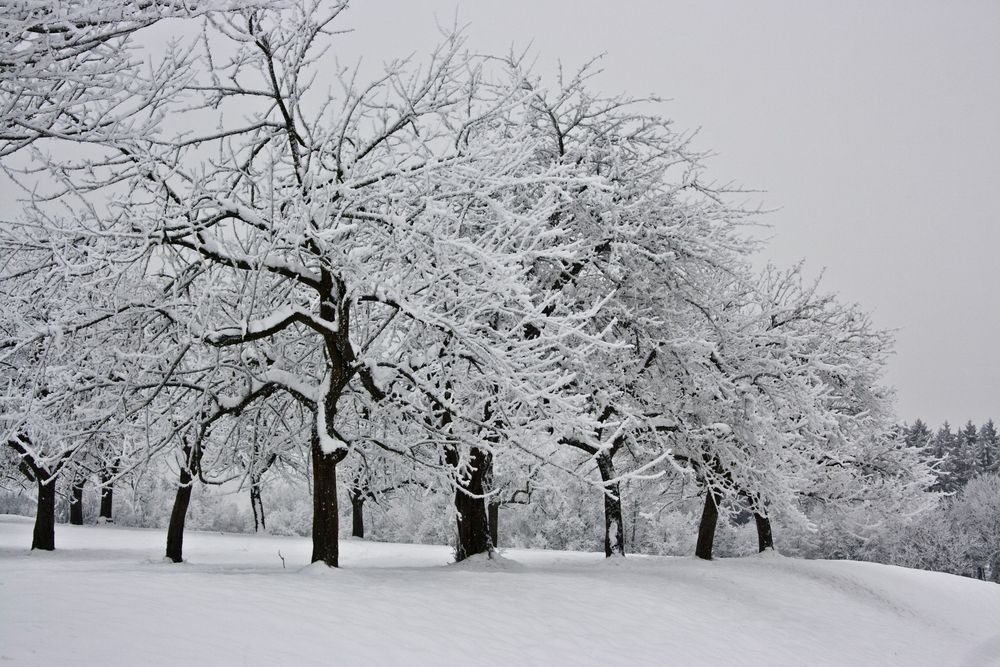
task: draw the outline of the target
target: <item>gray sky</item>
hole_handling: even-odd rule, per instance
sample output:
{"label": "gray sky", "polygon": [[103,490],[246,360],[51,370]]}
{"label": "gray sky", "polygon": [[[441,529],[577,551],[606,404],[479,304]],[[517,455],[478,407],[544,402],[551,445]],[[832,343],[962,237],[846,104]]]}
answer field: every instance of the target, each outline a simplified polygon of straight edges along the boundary
{"label": "gray sky", "polygon": [[764,217],[772,241],[761,259],[785,266],[803,259],[811,276],[825,269],[824,287],[873,312],[877,326],[897,329],[897,352],[890,365],[887,380],[898,388],[898,416],[910,422],[918,416],[933,425],[1000,418],[1000,285],[997,275],[1000,224],[1000,1],[988,0],[952,2],[917,0],[762,1],[594,0],[356,0],[338,24],[356,31],[342,37],[335,54],[346,64],[363,55],[370,65],[414,52],[419,56],[441,38],[436,25],[468,24],[469,47],[491,53],[531,45],[540,72],[550,72],[558,60],[571,70],[602,51],[604,72],[596,83],[606,91],[670,98],[661,109],[683,129],[701,129],[694,146],[717,153],[708,163],[710,177],[766,192],[746,197],[746,203],[778,209]]}
{"label": "gray sky", "polygon": [[1000,279],[997,274],[1000,243],[1000,2],[986,0],[955,2],[841,0],[837,2],[584,0],[369,0],[355,2],[344,21],[358,31],[344,40],[343,57],[349,61],[358,50],[378,59],[424,50],[436,39],[435,22],[467,24],[471,46],[493,52],[530,43],[544,71],[559,59],[570,69],[594,54],[606,52],[600,85],[608,92],[655,93],[670,100],[662,109],[682,128],[702,128],[695,146],[718,153],[707,165],[715,179],[766,191],[747,200],[780,210],[765,216],[772,240],[765,258],[784,265],[804,259],[811,275],[825,269],[824,286],[872,312],[879,327],[898,328],[896,356],[890,362],[888,381],[897,387],[900,419],[955,423],[1000,416]]}

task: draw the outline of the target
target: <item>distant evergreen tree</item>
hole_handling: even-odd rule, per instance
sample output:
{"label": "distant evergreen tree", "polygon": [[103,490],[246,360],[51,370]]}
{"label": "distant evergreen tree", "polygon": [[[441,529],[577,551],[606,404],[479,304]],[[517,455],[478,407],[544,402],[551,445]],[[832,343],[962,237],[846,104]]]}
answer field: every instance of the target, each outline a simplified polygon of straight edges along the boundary
{"label": "distant evergreen tree", "polygon": [[907,446],[919,449],[924,449],[932,445],[933,434],[925,422],[918,419],[910,426],[904,426],[903,431],[903,439]]}
{"label": "distant evergreen tree", "polygon": [[899,426],[900,437],[907,446],[922,450],[928,458],[939,460],[936,466],[937,480],[930,490],[946,492],[955,492],[961,490],[971,480],[981,475],[1000,472],[1000,433],[992,418],[979,428],[970,420],[959,430],[953,432],[947,420],[936,433],[932,432],[926,423],[917,418],[912,425]]}
{"label": "distant evergreen tree", "polygon": [[980,428],[977,438],[975,454],[975,464],[978,472],[982,474],[1000,471],[1000,436],[991,418]]}
{"label": "distant evergreen tree", "polygon": [[977,465],[976,458],[977,451],[978,429],[970,419],[966,424],[957,434],[953,469],[956,487],[964,487],[966,483],[981,471]]}
{"label": "distant evergreen tree", "polygon": [[955,472],[955,461],[957,445],[957,439],[950,426],[949,422],[945,421],[935,435],[931,449],[933,456],[941,461],[937,466],[938,482],[931,488],[936,491],[952,492],[958,489]]}

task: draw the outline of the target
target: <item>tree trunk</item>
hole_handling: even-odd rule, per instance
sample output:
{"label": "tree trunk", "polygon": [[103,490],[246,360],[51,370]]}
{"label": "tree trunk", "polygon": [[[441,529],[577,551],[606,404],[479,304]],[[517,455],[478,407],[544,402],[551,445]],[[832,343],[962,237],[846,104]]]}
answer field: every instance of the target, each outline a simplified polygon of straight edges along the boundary
{"label": "tree trunk", "polygon": [[604,493],[605,527],[604,545],[606,557],[625,555],[625,544],[620,486],[619,481],[611,481],[617,478],[612,457],[604,450],[597,455],[597,463],[604,485],[603,489]]}
{"label": "tree trunk", "polygon": [[718,499],[714,490],[709,487],[706,490],[706,499],[700,523],[695,555],[699,558],[711,560],[715,533],[718,520]]}
{"label": "tree trunk", "polygon": [[339,567],[339,526],[337,484],[337,465],[347,454],[347,448],[338,447],[331,452],[323,452],[319,428],[321,422],[325,430],[324,437],[334,437],[338,401],[353,374],[351,367],[355,358],[350,339],[350,299],[343,298],[347,286],[323,269],[321,273],[320,315],[324,320],[340,322],[337,334],[324,336],[328,361],[325,393],[315,405],[317,418],[311,431],[311,456],[313,479],[313,513],[311,562],[323,561],[329,567]]}
{"label": "tree trunk", "polygon": [[179,483],[168,527],[166,557],[176,563],[183,562],[183,541],[185,522],[193,488],[194,473],[198,468],[200,451],[185,444],[183,451],[185,458],[185,464],[181,468],[179,476]]}
{"label": "tree trunk", "polygon": [[352,536],[363,539],[365,536],[365,531],[363,511],[366,497],[364,491],[357,486],[352,486],[349,492],[349,497],[352,508]]}
{"label": "tree trunk", "polygon": [[500,502],[490,502],[488,505],[488,520],[490,536],[493,548],[499,547],[498,538],[498,530]]}
{"label": "tree trunk", "polygon": [[[490,553],[493,548],[486,504],[484,479],[491,473],[492,454],[480,448],[472,448],[467,474],[459,474],[454,500],[457,524],[456,563],[471,556],[482,553]],[[452,448],[447,454],[448,462],[457,467],[458,463],[458,452]]]}
{"label": "tree trunk", "polygon": [[118,471],[119,460],[115,460],[117,461],[102,469],[100,474],[101,484],[101,492],[99,518],[99,523],[113,523],[113,480]]}
{"label": "tree trunk", "polygon": [[71,525],[83,525],[83,496],[85,479],[76,478],[72,483],[71,488],[70,511],[70,518],[69,520]]}
{"label": "tree trunk", "polygon": [[250,495],[251,504],[254,518],[254,526],[255,532],[262,530],[266,530],[266,525],[259,478],[251,476]]}
{"label": "tree trunk", "polygon": [[43,476],[40,470],[36,470],[37,486],[37,508],[34,526],[31,550],[35,549],[51,551],[55,549],[55,503],[56,499],[55,480],[53,476]]}
{"label": "tree trunk", "polygon": [[29,481],[35,482],[37,486],[37,503],[31,549],[35,549],[51,551],[55,549],[55,511],[56,495],[55,482],[60,465],[56,464],[52,470],[36,464],[22,442],[30,442],[30,438],[20,433],[17,437],[7,440],[6,444],[16,452],[19,460],[17,466]]}
{"label": "tree trunk", "polygon": [[176,563],[183,562],[183,539],[185,523],[193,487],[193,477],[186,468],[181,468],[178,485],[168,527],[166,557]]}
{"label": "tree trunk", "polygon": [[774,549],[771,525],[769,518],[755,512],[754,516],[756,524],[758,539],[759,552],[763,552],[769,549]]}
{"label": "tree trunk", "polygon": [[254,465],[260,456],[259,445],[257,441],[257,424],[255,420],[254,427],[254,448],[250,468],[250,496],[254,520],[255,532],[266,531],[266,522],[262,499],[262,477],[277,460],[277,453],[272,453],[260,468],[255,469]]}
{"label": "tree trunk", "polygon": [[335,454],[323,453],[318,435],[314,433],[312,440],[313,496],[314,501],[312,535],[313,548],[311,562],[323,561],[330,567],[339,567],[339,550],[338,539],[339,527],[336,468],[340,458]]}

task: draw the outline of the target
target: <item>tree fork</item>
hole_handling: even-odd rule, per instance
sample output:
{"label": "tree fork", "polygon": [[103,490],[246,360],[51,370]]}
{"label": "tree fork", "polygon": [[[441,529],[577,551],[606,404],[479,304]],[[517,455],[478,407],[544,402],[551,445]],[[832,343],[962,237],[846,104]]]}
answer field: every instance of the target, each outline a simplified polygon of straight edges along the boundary
{"label": "tree fork", "polygon": [[[55,549],[55,502],[56,498],[55,481],[60,469],[61,462],[50,468],[37,464],[22,443],[21,438],[28,440],[27,436],[22,435],[16,439],[9,439],[6,444],[18,454],[19,459],[18,468],[28,480],[37,483],[37,506],[32,538],[32,549],[46,550],[51,551]],[[67,460],[69,453],[63,455],[63,461]]]}
{"label": "tree fork", "polygon": [[[319,314],[324,320],[340,322],[335,334],[322,334],[328,362],[325,393],[315,404],[316,416],[311,437],[311,456],[313,475],[313,513],[312,536],[313,547],[311,562],[323,561],[329,567],[339,567],[339,525],[337,487],[337,465],[346,455],[346,449],[324,452],[321,437],[333,437],[339,399],[354,372],[351,367],[355,357],[349,336],[350,327],[350,300],[338,298],[347,291],[342,281],[324,268],[317,289],[320,297]],[[318,429],[321,422],[326,433],[320,434]]]}

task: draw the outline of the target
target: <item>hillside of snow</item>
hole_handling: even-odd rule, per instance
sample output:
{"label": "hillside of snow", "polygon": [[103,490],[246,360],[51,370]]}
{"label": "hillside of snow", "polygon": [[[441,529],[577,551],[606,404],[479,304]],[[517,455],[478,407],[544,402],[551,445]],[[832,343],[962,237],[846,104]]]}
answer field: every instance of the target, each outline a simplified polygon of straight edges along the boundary
{"label": "hillside of snow", "polygon": [[505,549],[502,560],[453,564],[449,547],[342,541],[342,569],[308,564],[311,545],[307,539],[190,532],[185,541],[186,564],[163,562],[163,531],[91,526],[57,526],[57,552],[29,552],[31,519],[0,515],[0,664],[153,664],[500,665],[853,665],[1000,666],[1000,586],[949,575],[860,562],[802,561],[773,555],[708,562],[685,558],[637,557],[607,562],[601,554]]}

